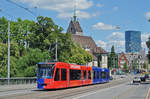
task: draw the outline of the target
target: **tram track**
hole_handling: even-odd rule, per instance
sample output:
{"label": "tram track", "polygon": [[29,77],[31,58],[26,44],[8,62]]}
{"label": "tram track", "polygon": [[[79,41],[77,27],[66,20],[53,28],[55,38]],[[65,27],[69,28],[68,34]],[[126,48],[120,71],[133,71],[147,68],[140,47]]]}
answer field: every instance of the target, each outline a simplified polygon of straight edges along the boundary
{"label": "tram track", "polygon": [[72,98],[75,96],[80,95],[84,93],[92,92],[98,90],[106,88],[108,88],[119,85],[123,83],[125,83],[129,81],[129,78],[128,80],[126,79],[122,79],[124,80],[109,82],[111,83],[99,84],[91,85],[87,88],[85,88],[81,89],[68,92],[67,92],[60,94],[48,96],[46,97],[45,95],[44,99],[64,99],[69,98],[67,99]]}
{"label": "tram track", "polygon": [[[76,91],[77,92],[65,94],[61,96],[55,96],[51,98],[54,99],[54,98],[57,99],[66,99],[64,98],[69,97],[75,96],[80,94],[81,96],[81,94],[95,91],[102,89],[107,88],[113,87],[121,84],[124,82],[124,83],[130,81],[128,80],[123,80],[116,83],[117,82],[115,82],[103,84],[102,86],[98,86],[97,88],[97,86],[93,88],[90,89],[90,88],[87,90],[81,90],[80,92]],[[58,98],[55,98],[56,97]],[[68,99],[69,99],[70,98],[68,98]]]}
{"label": "tram track", "polygon": [[45,99],[67,99],[65,98],[71,99],[68,97],[73,97],[78,95],[82,95],[84,93],[92,92],[98,90],[106,88],[108,88],[122,84],[130,81],[130,79],[128,78],[124,78],[121,80],[117,80],[109,82],[111,83],[99,84],[91,85],[79,87],[73,88],[60,89],[56,90],[45,90],[47,91],[43,90],[44,91],[38,90],[31,90],[31,93],[26,93],[11,95],[4,97],[2,98],[5,99],[3,98],[8,99],[20,99],[24,98],[35,99],[42,99],[40,98]]}

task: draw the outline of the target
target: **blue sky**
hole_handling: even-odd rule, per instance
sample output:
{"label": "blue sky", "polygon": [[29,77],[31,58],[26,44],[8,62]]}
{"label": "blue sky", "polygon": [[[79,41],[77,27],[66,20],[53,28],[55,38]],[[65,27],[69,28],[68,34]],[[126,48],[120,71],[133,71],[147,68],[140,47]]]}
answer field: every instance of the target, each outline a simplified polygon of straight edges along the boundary
{"label": "blue sky", "polygon": [[[75,0],[10,0],[30,10],[36,15],[46,16],[51,17],[54,21],[55,23],[64,28],[64,32],[66,32],[66,30],[73,15],[73,11],[74,7],[75,3],[77,8],[76,14],[77,12],[78,19],[83,30],[83,34],[86,36],[92,36],[92,37],[97,44],[97,45],[102,47],[109,52],[112,45],[112,44],[115,45],[116,51],[120,52],[124,51],[124,32],[127,30],[136,30],[141,31],[142,35],[142,46],[147,49],[145,43],[145,42],[150,34],[150,22],[147,21],[148,18],[150,18],[150,0],[76,0],[76,3],[75,2]],[[20,17],[24,19],[35,20],[35,18],[32,14],[25,10],[7,1],[10,1],[8,0],[1,0],[0,5],[0,9],[1,9],[3,13],[1,13],[0,12],[0,16],[5,16],[10,19],[10,17],[4,13],[7,13],[13,16],[12,20],[17,20],[14,18],[16,18]],[[116,28],[120,26],[120,29]],[[36,9],[33,7],[37,7]]]}

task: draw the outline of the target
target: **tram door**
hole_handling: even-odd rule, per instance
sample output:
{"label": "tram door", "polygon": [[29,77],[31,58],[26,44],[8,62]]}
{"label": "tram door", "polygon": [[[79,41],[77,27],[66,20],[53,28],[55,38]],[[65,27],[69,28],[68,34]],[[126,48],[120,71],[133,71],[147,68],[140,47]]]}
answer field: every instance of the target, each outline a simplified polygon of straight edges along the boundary
{"label": "tram door", "polygon": [[68,82],[67,75],[68,77],[67,72],[67,68],[61,68],[61,87],[65,88],[66,86],[67,88]]}

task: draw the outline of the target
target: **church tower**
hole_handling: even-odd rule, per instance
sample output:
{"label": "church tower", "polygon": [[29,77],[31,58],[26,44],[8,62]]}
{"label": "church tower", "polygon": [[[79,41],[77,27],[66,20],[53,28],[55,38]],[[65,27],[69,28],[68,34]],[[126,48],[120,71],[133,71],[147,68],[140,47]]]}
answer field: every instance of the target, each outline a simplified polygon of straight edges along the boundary
{"label": "church tower", "polygon": [[70,21],[69,26],[67,30],[68,33],[72,33],[73,34],[82,36],[83,34],[83,32],[79,22],[77,19],[76,10],[76,5],[75,3],[74,12],[73,20]]}

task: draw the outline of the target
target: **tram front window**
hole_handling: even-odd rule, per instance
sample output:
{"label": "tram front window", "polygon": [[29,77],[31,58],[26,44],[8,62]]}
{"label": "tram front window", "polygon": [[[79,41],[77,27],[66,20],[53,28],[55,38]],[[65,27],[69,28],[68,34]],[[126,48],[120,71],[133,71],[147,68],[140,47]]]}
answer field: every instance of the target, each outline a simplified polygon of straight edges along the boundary
{"label": "tram front window", "polygon": [[39,64],[38,67],[38,78],[41,78],[39,79],[44,78],[52,79],[53,77],[54,69],[54,65],[56,64]]}

